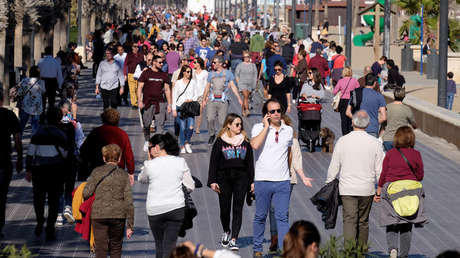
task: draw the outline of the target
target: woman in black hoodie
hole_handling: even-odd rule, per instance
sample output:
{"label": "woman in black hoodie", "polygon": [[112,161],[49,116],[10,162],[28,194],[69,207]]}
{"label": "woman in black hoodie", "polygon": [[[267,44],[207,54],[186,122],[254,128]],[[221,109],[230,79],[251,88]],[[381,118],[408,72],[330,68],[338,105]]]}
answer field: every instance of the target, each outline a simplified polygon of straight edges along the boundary
{"label": "woman in black hoodie", "polygon": [[[236,243],[242,222],[242,214],[245,196],[249,189],[252,193],[254,190],[254,174],[253,151],[243,127],[243,120],[238,114],[230,113],[226,118],[223,127],[219,133],[216,141],[213,146],[210,159],[208,183],[208,186],[219,195],[220,215],[221,222],[224,232],[222,236],[221,243],[223,247],[227,247],[232,250],[239,250],[238,245]],[[232,230],[230,230],[230,214],[232,203],[232,196],[233,200]]]}

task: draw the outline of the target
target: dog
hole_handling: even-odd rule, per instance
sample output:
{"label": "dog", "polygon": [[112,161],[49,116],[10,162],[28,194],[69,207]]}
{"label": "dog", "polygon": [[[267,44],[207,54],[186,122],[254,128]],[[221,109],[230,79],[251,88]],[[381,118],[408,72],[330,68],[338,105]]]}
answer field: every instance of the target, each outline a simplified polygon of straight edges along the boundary
{"label": "dog", "polygon": [[321,128],[320,132],[321,142],[322,143],[321,150],[323,152],[333,153],[333,148],[335,137],[335,136],[334,132],[330,129],[326,127],[322,128]]}

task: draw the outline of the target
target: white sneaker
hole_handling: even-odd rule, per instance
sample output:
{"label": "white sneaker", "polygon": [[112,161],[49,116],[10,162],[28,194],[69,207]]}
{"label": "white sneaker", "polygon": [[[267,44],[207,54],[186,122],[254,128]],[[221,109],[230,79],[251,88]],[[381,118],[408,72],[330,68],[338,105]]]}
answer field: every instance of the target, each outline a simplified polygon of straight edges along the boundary
{"label": "white sneaker", "polygon": [[397,258],[398,257],[398,253],[396,249],[392,249],[390,252],[390,258]]}
{"label": "white sneaker", "polygon": [[145,152],[148,152],[149,142],[147,141],[146,140],[143,147],[143,151]]}
{"label": "white sneaker", "polygon": [[230,237],[230,232],[225,232],[222,234],[221,243],[222,247],[226,248],[229,244],[231,236]]}
{"label": "white sneaker", "polygon": [[180,153],[181,154],[186,154],[187,153],[184,147],[182,147]]}
{"label": "white sneaker", "polygon": [[191,145],[187,143],[185,145],[185,149],[187,153],[192,153]]}
{"label": "white sneaker", "polygon": [[239,246],[236,244],[236,240],[232,239],[233,240],[230,240],[228,247],[229,249],[233,251],[237,251],[239,250]]}
{"label": "white sneaker", "polygon": [[64,222],[64,218],[61,212],[60,214],[59,212],[55,225],[57,227],[63,226]]}
{"label": "white sneaker", "polygon": [[75,222],[75,218],[73,217],[72,212],[71,206],[66,206],[64,212],[64,214],[63,214],[67,221],[69,223],[73,224]]}

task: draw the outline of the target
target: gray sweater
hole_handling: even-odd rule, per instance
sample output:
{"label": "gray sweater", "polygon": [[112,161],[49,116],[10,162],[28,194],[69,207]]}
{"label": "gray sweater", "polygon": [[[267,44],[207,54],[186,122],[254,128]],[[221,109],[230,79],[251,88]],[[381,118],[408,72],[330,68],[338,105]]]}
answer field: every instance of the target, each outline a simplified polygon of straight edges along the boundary
{"label": "gray sweater", "polygon": [[120,82],[120,86],[123,87],[125,82],[123,72],[120,68],[115,61],[114,59],[112,63],[111,63],[106,60],[103,60],[99,65],[97,72],[96,79],[96,84],[99,84],[100,88],[106,90],[112,90],[118,88]]}
{"label": "gray sweater", "polygon": [[256,64],[242,62],[236,67],[235,74],[235,78],[238,78],[239,82],[237,83],[242,84],[246,84],[251,86],[251,88],[255,88],[255,86],[257,82],[257,69],[255,65]]}

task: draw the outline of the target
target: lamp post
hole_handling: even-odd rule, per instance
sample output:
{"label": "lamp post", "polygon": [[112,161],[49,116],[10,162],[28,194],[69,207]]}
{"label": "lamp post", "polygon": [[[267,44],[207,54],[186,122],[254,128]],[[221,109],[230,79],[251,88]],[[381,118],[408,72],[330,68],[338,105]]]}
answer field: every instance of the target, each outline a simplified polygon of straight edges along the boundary
{"label": "lamp post", "polygon": [[383,51],[383,55],[389,58],[390,56],[390,28],[391,8],[391,4],[390,0],[385,0],[384,7],[384,40]]}
{"label": "lamp post", "polygon": [[345,36],[346,54],[346,65],[351,66],[352,51],[352,45],[351,47],[352,41],[351,41],[352,21],[352,0],[347,0],[346,19],[346,32]]}
{"label": "lamp post", "polygon": [[438,62],[439,60],[438,69],[438,96],[437,105],[444,108],[447,108],[447,73],[448,51],[448,0],[440,0],[440,4],[439,23],[443,26],[439,26],[440,31],[439,34],[439,55]]}

